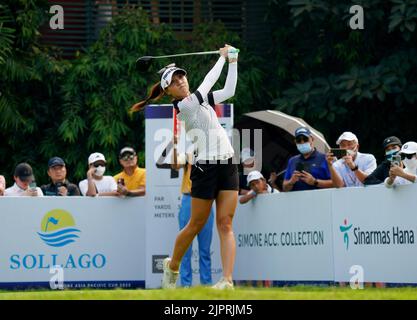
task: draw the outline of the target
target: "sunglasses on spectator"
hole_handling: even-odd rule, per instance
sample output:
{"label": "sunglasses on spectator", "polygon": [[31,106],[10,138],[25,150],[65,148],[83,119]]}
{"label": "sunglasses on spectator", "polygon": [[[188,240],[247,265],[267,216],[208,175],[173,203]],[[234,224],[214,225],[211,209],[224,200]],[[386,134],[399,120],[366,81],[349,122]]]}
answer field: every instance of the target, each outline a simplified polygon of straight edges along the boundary
{"label": "sunglasses on spectator", "polygon": [[295,139],[296,140],[296,144],[297,143],[309,142],[309,138],[304,136],[300,136]]}
{"label": "sunglasses on spectator", "polygon": [[401,155],[401,159],[404,160],[405,158],[410,159],[412,159],[414,155],[415,156],[417,154],[413,153],[415,154],[406,154],[402,153]]}
{"label": "sunglasses on spectator", "polygon": [[106,167],[104,166],[107,164],[103,163],[99,162],[100,163],[95,163],[92,165],[96,168],[100,166]]}
{"label": "sunglasses on spectator", "polygon": [[133,154],[128,154],[130,155],[125,155],[120,158],[120,159],[125,161],[132,160],[134,159],[135,155]]}

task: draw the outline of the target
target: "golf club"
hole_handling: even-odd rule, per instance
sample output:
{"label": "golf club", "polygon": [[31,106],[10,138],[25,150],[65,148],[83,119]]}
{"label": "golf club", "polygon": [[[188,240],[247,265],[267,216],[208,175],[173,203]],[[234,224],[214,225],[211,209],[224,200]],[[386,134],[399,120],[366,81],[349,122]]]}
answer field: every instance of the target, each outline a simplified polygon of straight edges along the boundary
{"label": "golf club", "polygon": [[215,50],[217,51],[207,51],[201,52],[185,53],[168,55],[158,56],[145,56],[141,57],[136,60],[136,67],[138,71],[143,72],[147,71],[149,68],[151,64],[153,59],[158,59],[176,57],[187,56],[198,55],[219,54],[219,50]]}

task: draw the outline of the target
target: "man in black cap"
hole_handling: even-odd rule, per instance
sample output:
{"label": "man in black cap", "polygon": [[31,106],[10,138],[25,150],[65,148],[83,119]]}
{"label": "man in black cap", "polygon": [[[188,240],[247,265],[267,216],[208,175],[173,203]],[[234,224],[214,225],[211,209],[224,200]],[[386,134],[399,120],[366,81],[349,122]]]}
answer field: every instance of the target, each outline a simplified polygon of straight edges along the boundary
{"label": "man in black cap", "polygon": [[137,165],[138,159],[136,152],[132,147],[125,147],[120,150],[119,155],[119,162],[123,169],[123,171],[118,174],[114,176],[114,178],[117,184],[117,190],[120,195],[131,197],[140,196],[144,196],[146,192],[146,169],[141,168]]}
{"label": "man in black cap", "polygon": [[33,175],[33,171],[30,165],[26,163],[21,163],[16,166],[14,174],[15,183],[12,187],[8,188],[4,191],[4,196],[43,196],[42,190],[36,186],[35,180]]}
{"label": "man in black cap", "polygon": [[66,176],[67,172],[65,163],[63,159],[59,157],[54,157],[48,160],[48,175],[51,179],[52,182],[49,184],[41,186],[41,188],[45,196],[80,196],[80,192],[77,186],[73,184],[66,180]]}
{"label": "man in black cap", "polygon": [[380,184],[384,182],[387,177],[389,177],[389,173],[391,166],[391,162],[392,156],[397,154],[401,149],[402,144],[400,139],[395,136],[390,136],[383,141],[383,145],[385,153],[385,160],[379,164],[379,165],[364,181],[364,185],[371,185]]}

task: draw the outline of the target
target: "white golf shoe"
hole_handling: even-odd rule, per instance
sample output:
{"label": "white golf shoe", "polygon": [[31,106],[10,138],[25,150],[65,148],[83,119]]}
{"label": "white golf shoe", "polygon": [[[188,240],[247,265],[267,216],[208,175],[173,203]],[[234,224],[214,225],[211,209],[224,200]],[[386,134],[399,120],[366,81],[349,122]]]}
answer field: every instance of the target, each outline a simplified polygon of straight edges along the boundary
{"label": "white golf shoe", "polygon": [[232,281],[229,281],[222,277],[216,284],[212,286],[213,289],[222,290],[234,290],[234,286]]}
{"label": "white golf shoe", "polygon": [[168,257],[163,260],[163,269],[162,288],[165,289],[175,289],[176,287],[176,283],[179,275],[179,271],[175,272],[170,269],[169,266],[171,260],[172,259]]}

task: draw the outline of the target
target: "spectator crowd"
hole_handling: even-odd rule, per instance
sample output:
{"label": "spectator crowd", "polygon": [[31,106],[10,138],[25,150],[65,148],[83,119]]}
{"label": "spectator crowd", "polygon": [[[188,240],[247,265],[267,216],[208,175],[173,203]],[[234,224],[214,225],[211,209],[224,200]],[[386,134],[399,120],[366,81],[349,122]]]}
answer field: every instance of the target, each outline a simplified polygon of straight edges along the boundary
{"label": "spectator crowd", "polygon": [[258,194],[263,194],[331,188],[357,187],[371,185],[382,184],[389,188],[399,185],[410,184],[417,181],[417,143],[411,140],[403,145],[399,138],[394,136],[387,137],[382,143],[385,159],[378,165],[374,155],[360,152],[359,138],[353,132],[343,132],[336,142],[337,148],[332,148],[326,154],[316,150],[314,137],[310,129],[306,127],[299,127],[294,133],[294,142],[299,153],[288,160],[282,184],[277,183],[277,173],[272,173],[267,181],[263,174],[256,170],[254,151],[247,149],[243,149],[241,154],[240,195],[239,203],[244,204],[256,198]]}
{"label": "spectator crowd", "polygon": [[49,159],[46,170],[50,179],[50,183],[42,186],[37,186],[33,170],[31,166],[27,163],[19,163],[15,168],[13,176],[14,184],[7,188],[4,176],[0,175],[0,196],[29,196],[33,197],[52,196],[88,196],[92,197],[103,196],[130,197],[141,196],[145,195],[146,187],[146,170],[138,166],[138,159],[136,151],[130,147],[125,147],[120,150],[118,158],[122,171],[115,176],[105,175],[107,162],[105,156],[101,153],[97,152],[93,153],[89,156],[87,161],[88,167],[86,174],[86,179],[80,181],[78,185],[70,182],[67,178],[67,168],[64,159],[56,156]]}
{"label": "spectator crowd", "polygon": [[[241,166],[239,191],[241,204],[246,204],[261,194],[268,194],[330,188],[354,187],[381,184],[389,188],[399,185],[410,184],[417,181],[417,143],[413,141],[402,144],[401,140],[395,136],[386,137],[382,144],[385,158],[378,166],[374,155],[360,152],[360,145],[358,137],[353,132],[343,132],[336,142],[337,148],[332,148],[325,154],[316,149],[314,136],[308,127],[299,127],[294,133],[294,143],[299,153],[289,159],[282,181],[278,182],[278,177],[281,173],[272,172],[267,180],[264,172],[258,171],[259,166],[256,162],[256,154],[249,148],[244,148],[240,155]],[[77,184],[71,183],[67,178],[67,169],[65,161],[60,157],[52,157],[48,162],[46,168],[51,183],[41,186],[37,186],[32,168],[28,163],[20,163],[15,168],[13,178],[15,183],[8,188],[4,176],[0,175],[0,196],[88,196],[92,197],[103,196],[129,197],[144,196],[146,191],[146,170],[138,166],[138,158],[135,149],[129,147],[125,147],[120,150],[118,159],[122,171],[114,176],[105,175],[107,162],[105,156],[97,151],[88,156],[86,178]]]}

